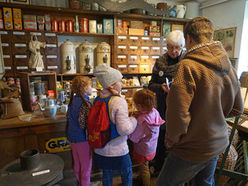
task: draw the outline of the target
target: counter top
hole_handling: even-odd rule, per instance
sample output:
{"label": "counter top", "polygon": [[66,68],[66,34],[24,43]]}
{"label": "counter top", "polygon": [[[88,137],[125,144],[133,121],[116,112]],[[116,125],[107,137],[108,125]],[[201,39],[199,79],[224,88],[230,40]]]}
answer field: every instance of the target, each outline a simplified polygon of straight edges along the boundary
{"label": "counter top", "polygon": [[32,117],[30,121],[23,121],[21,120],[17,117],[12,118],[3,120],[4,119],[0,119],[0,130],[3,129],[17,128],[24,127],[39,125],[44,125],[46,124],[66,122],[66,115],[64,114],[58,113],[54,119],[50,118],[47,118],[42,115],[42,113],[38,113],[36,114],[32,114]]}

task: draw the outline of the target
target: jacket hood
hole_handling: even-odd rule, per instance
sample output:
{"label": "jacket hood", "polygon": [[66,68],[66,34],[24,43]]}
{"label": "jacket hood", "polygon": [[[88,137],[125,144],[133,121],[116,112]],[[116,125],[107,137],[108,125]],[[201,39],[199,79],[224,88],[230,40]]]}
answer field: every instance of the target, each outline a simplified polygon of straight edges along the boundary
{"label": "jacket hood", "polygon": [[153,126],[158,126],[162,125],[165,121],[161,118],[158,111],[154,108],[153,108],[151,112],[149,114],[142,112],[140,112],[140,115],[137,120],[138,120],[138,123],[141,123],[145,121],[148,125]]}
{"label": "jacket hood", "polygon": [[214,69],[219,72],[224,73],[225,73],[229,72],[231,68],[231,64],[227,54],[226,54],[225,50],[222,45],[221,42],[217,41],[211,41],[213,42],[204,43],[196,46],[190,49],[185,55],[183,59],[188,59],[193,60],[204,65]]}

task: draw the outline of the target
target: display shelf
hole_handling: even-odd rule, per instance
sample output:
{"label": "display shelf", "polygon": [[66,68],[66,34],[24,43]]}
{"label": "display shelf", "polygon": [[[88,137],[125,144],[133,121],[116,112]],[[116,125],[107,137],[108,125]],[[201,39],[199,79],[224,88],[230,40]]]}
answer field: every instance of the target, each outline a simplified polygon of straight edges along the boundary
{"label": "display shelf", "polygon": [[84,33],[78,32],[80,33],[72,32],[55,32],[53,33],[57,33],[58,36],[80,36],[95,37],[114,37],[114,34],[110,34],[98,33]]}

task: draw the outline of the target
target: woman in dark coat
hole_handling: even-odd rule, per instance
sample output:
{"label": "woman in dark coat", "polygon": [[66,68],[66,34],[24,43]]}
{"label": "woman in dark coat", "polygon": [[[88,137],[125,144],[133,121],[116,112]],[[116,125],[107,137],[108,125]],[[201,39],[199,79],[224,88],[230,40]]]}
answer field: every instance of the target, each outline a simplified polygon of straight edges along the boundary
{"label": "woman in dark coat", "polygon": [[[169,86],[172,81],[175,74],[177,70],[178,63],[184,52],[183,48],[185,44],[185,40],[182,32],[177,30],[171,32],[166,39],[167,48],[167,52],[157,60],[153,68],[152,77],[149,83],[148,88],[156,93],[157,103],[157,109],[159,112],[161,117],[166,121],[165,115],[166,109],[166,97],[169,90]],[[151,169],[155,169],[155,173],[158,173],[162,167],[166,154],[166,149],[164,143],[165,132],[166,128],[164,123],[160,128],[160,132],[158,142],[156,154],[155,158],[151,165]]]}

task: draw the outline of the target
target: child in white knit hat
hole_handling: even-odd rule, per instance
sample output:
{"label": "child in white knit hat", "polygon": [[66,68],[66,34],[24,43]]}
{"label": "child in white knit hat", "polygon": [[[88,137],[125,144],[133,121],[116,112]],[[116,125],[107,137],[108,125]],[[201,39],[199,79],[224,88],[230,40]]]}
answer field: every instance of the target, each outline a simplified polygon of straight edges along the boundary
{"label": "child in white knit hat", "polygon": [[108,142],[103,148],[95,148],[94,151],[95,153],[93,157],[94,163],[95,166],[103,170],[103,177],[102,175],[103,186],[108,186],[112,185],[113,171],[117,169],[120,173],[122,180],[122,184],[126,186],[132,186],[132,163],[130,158],[128,145],[127,143],[128,135],[132,133],[135,129],[137,124],[137,120],[133,117],[129,117],[128,107],[127,103],[124,98],[120,97],[120,93],[122,88],[122,84],[121,81],[123,76],[119,71],[104,64],[102,64],[97,66],[94,70],[94,75],[96,76],[103,88],[100,92],[101,99],[109,99],[108,106],[109,116],[111,121],[115,124],[117,132],[120,136],[117,138]]}

